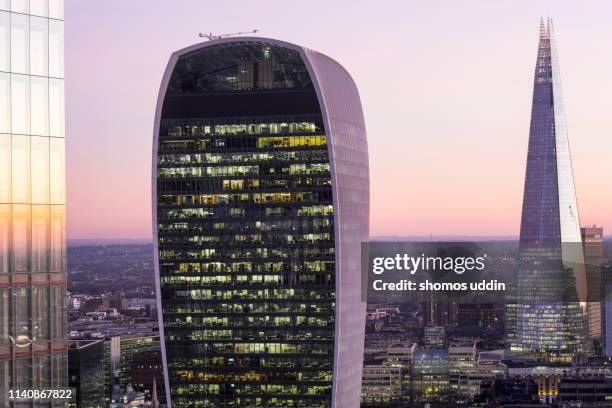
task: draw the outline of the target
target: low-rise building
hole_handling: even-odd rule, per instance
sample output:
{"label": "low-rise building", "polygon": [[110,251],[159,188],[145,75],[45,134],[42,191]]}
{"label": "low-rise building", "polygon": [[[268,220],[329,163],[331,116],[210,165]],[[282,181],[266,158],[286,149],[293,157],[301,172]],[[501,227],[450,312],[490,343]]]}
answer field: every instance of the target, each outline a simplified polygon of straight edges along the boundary
{"label": "low-rise building", "polygon": [[362,406],[382,406],[401,401],[403,395],[402,378],[402,373],[403,369],[401,367],[377,365],[365,365],[363,369],[361,398]]}

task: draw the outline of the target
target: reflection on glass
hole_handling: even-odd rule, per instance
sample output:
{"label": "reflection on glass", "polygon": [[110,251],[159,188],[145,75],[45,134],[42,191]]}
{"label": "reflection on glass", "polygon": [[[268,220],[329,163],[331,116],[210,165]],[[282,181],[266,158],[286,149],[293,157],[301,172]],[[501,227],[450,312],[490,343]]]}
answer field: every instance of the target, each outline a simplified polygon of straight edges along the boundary
{"label": "reflection on glass", "polygon": [[14,367],[15,372],[14,383],[14,388],[22,389],[26,389],[30,387],[31,381],[31,357],[20,357],[15,360]]}
{"label": "reflection on glass", "polygon": [[[64,60],[63,0],[0,0],[0,103],[0,349],[8,340],[7,335],[15,336],[26,335],[34,340],[43,340],[29,349],[0,350],[0,407],[8,406],[6,389],[34,389],[67,388],[66,353],[61,351],[67,345],[60,340],[65,336],[65,320],[64,307],[66,265],[65,238],[64,90],[63,86]],[[43,339],[57,339],[51,344]]]}
{"label": "reflection on glass", "polygon": [[25,75],[11,75],[11,100],[12,124],[12,134],[30,134],[30,77]]}
{"label": "reflection on glass", "polygon": [[49,16],[48,15],[48,10],[49,4],[48,0],[30,0],[30,14],[45,17]]}
{"label": "reflection on glass", "polygon": [[28,25],[29,16],[11,13],[11,60],[12,72],[28,74],[29,66],[29,23]]}
{"label": "reflection on glass", "polygon": [[7,134],[0,134],[0,203],[11,203],[11,149],[12,151],[11,142],[11,137]]}
{"label": "reflection on glass", "polygon": [[15,307],[14,319],[14,332],[16,336],[24,335],[30,337],[29,323],[29,319],[27,311],[28,309],[28,296],[29,288],[25,287],[18,287],[13,289],[13,299]]}
{"label": "reflection on glass", "polygon": [[[0,404],[5,404],[2,406],[8,406],[9,404],[8,400],[9,390],[12,389],[9,382],[10,377],[9,376],[10,371],[10,366],[11,360],[0,360]],[[1,5],[3,0],[0,0]],[[3,1],[9,1],[5,0]]]}
{"label": "reflection on glass", "polygon": [[49,227],[49,205],[32,205],[32,216],[31,269],[32,272],[46,272],[49,268],[48,262],[50,234]]}
{"label": "reflection on glass", "polygon": [[34,355],[33,378],[33,383],[38,385],[41,389],[46,389],[50,387],[49,369],[51,362],[50,355]]}
{"label": "reflection on glass", "polygon": [[13,257],[12,261],[13,265],[12,270],[15,272],[28,272],[29,251],[30,237],[30,225],[31,217],[30,210],[31,206],[29,205],[18,204],[12,206],[12,237]]}
{"label": "reflection on glass", "polygon": [[11,0],[11,10],[15,12],[22,13],[28,13],[29,11],[29,0]]}
{"label": "reflection on glass", "polygon": [[0,71],[10,71],[10,14],[7,12],[0,12]]}
{"label": "reflection on glass", "polygon": [[30,17],[30,73],[33,75],[39,75],[44,76],[48,75],[48,65],[49,61],[48,54],[49,47],[48,26],[48,19],[40,17]]}
{"label": "reflection on glass", "polygon": [[65,204],[65,146],[64,139],[56,138],[50,138],[50,204]]}
{"label": "reflection on glass", "polygon": [[17,135],[13,135],[12,140],[12,201],[15,203],[30,203],[30,138],[27,136]]}
{"label": "reflection on glass", "polygon": [[49,310],[48,299],[49,288],[46,286],[39,287],[35,285],[32,289],[32,340],[41,339],[49,339]]}
{"label": "reflection on glass", "polygon": [[49,136],[49,98],[48,79],[40,77],[31,77],[31,134]]}
{"label": "reflection on glass", "polygon": [[64,307],[63,309],[64,293],[65,289],[63,285],[52,285],[50,288],[50,314],[51,318],[50,337],[53,339],[58,339],[64,337],[63,329]]}
{"label": "reflection on glass", "polygon": [[66,375],[67,371],[67,357],[66,353],[54,353],[51,355],[52,361],[51,365],[52,367],[52,379],[49,388],[56,389],[67,388],[67,380],[68,376]]}
{"label": "reflection on glass", "polygon": [[0,72],[0,133],[11,133],[11,97],[10,78],[10,74],[6,73]]}
{"label": "reflection on glass", "polygon": [[64,29],[63,22],[54,20],[49,20],[49,76],[59,78],[63,78],[64,74]]}
{"label": "reflection on glass", "polygon": [[49,138],[43,137],[32,137],[31,140],[31,195],[32,203],[37,204],[49,203]]}
{"label": "reflection on glass", "polygon": [[49,17],[62,20],[64,19],[64,0],[49,0]]}
{"label": "reflection on glass", "polygon": [[0,274],[5,274],[9,272],[10,248],[11,207],[10,204],[0,204]]}
{"label": "reflection on glass", "polygon": [[[9,313],[8,315],[9,309],[8,305],[9,293],[9,289],[5,287],[0,287],[0,345],[7,344],[9,339],[6,337],[9,333]],[[0,378],[2,377],[2,371],[0,371]],[[0,379],[1,383],[2,379]]]}
{"label": "reflection on glass", "polygon": [[65,271],[65,258],[64,248],[65,240],[65,207],[62,205],[52,205],[50,208],[50,257],[49,272],[61,272]]}
{"label": "reflection on glass", "polygon": [[65,126],[64,117],[64,87],[62,79],[55,79],[51,78],[49,81],[49,90],[50,134],[51,136],[64,137]]}

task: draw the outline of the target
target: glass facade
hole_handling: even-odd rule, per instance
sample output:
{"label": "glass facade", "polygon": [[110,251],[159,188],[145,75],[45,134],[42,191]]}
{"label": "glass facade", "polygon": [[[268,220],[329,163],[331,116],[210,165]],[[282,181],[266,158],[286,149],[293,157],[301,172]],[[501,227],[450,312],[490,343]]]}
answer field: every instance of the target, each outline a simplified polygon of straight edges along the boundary
{"label": "glass facade", "polygon": [[242,42],[207,47],[179,58],[168,85],[161,116],[157,154],[157,225],[159,268],[166,359],[173,406],[210,407],[331,407],[334,355],[336,271],[335,262],[334,207],[327,136],[313,84],[298,51],[264,43]]}
{"label": "glass facade", "polygon": [[[0,0],[0,406],[8,406],[8,389],[65,388],[67,380],[64,301],[66,272],[65,249],[65,200],[64,133],[63,0]],[[41,403],[33,406],[49,406]]]}
{"label": "glass facade", "polygon": [[583,350],[585,327],[579,300],[584,299],[585,289],[584,264],[576,199],[561,90],[559,69],[551,20],[547,25],[541,24],[540,39],[535,73],[530,132],[520,235],[519,276],[516,303],[510,305],[508,311],[509,347],[511,351],[535,356],[539,358],[561,361],[570,360],[577,353]]}
{"label": "glass facade", "polygon": [[71,344],[68,350],[69,356],[69,366],[68,370],[69,378],[69,386],[74,389],[75,395],[73,399],[67,404],[67,408],[103,408],[109,405],[105,401],[104,347],[104,340],[96,341],[76,341]]}
{"label": "glass facade", "polygon": [[109,376],[109,380],[104,383],[110,386],[117,384],[125,388],[128,384],[132,383],[132,375],[131,370],[134,356],[142,352],[150,352],[155,351],[159,352],[160,348],[159,336],[152,336],[146,335],[133,334],[129,335],[114,336],[106,345],[109,349],[109,363],[108,368],[112,374],[112,381]]}

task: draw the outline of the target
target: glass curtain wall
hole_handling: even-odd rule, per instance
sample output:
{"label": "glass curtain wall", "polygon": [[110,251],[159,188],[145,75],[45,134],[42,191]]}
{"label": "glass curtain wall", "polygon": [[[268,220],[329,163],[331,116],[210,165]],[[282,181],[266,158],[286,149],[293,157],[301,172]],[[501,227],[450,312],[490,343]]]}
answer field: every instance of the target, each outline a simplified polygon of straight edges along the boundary
{"label": "glass curtain wall", "polygon": [[[67,380],[66,361],[66,346],[63,341],[65,326],[64,302],[66,269],[65,254],[64,77],[64,43],[63,0],[0,0],[0,406],[9,406],[7,389],[65,388]],[[31,405],[26,406],[50,406],[43,403]]]}
{"label": "glass curtain wall", "polygon": [[157,161],[157,220],[160,281],[168,372],[173,407],[287,407],[330,408],[334,359],[336,283],[334,215],[328,142],[314,88],[298,52],[281,47],[247,42],[211,47],[185,57],[178,62],[166,94],[160,128]]}

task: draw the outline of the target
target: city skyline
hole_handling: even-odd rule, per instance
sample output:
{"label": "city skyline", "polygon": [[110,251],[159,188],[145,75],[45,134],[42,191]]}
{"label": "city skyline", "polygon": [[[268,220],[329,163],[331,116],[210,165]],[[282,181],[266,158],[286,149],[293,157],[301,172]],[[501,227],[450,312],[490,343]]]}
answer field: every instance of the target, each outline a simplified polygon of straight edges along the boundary
{"label": "city skyline", "polygon": [[[155,89],[164,69],[164,54],[199,41],[198,31],[219,33],[260,29],[261,36],[281,38],[331,54],[350,71],[361,90],[367,129],[371,135],[372,201],[371,235],[501,235],[518,237],[530,99],[531,65],[537,40],[532,28],[542,14],[551,14],[561,28],[557,35],[564,45],[561,54],[577,189],[583,224],[601,224],[605,231],[612,231],[612,215],[607,210],[612,188],[605,180],[612,167],[606,156],[612,149],[612,102],[605,96],[612,91],[612,82],[605,80],[612,63],[611,45],[607,42],[612,24],[612,5],[595,1],[588,11],[567,2],[512,3],[471,2],[469,7],[435,3],[395,3],[383,8],[363,3],[358,7],[326,6],[326,16],[315,15],[305,9],[303,21],[318,21],[314,31],[281,18],[284,9],[279,2],[267,2],[268,8],[246,3],[227,20],[227,8],[221,4],[207,5],[185,0],[180,6],[159,1],[135,22],[131,19],[144,7],[143,2],[79,2],[67,0],[67,44],[68,96],[68,132],[86,136],[68,139],[68,238],[151,238],[148,178],[151,122],[154,109]],[[374,61],[393,61],[403,72],[392,75],[393,81],[375,80],[390,74],[386,64]],[[345,13],[355,22],[336,31],[335,21]],[[105,55],[103,65],[97,56]]]}
{"label": "city skyline", "polygon": [[[612,36],[612,17],[574,12],[562,1],[559,46],[551,18],[541,18],[536,55],[530,41],[538,22],[518,7],[475,0],[461,4],[398,2],[389,8],[356,0],[357,8],[314,0],[299,15],[277,0],[246,2],[235,8],[186,0],[79,1],[66,0],[0,0],[0,406],[84,405],[190,407],[348,408],[386,406],[521,406],[539,401],[559,408],[612,399],[612,338],[609,287],[612,239],[604,242],[603,233],[612,231],[610,170],[612,87],[606,80],[612,57],[601,41]],[[370,273],[389,278],[388,292],[379,300],[369,295]],[[399,250],[402,238],[438,245],[436,252]],[[374,257],[368,242],[385,241],[395,257]],[[498,241],[439,246],[440,238]],[[64,404],[59,393],[43,397],[42,389],[72,392],[77,399]],[[238,35],[221,35],[230,21]],[[191,39],[193,27],[210,34]],[[421,277],[428,279],[421,288],[409,288]],[[67,247],[68,238],[85,245]]]}

